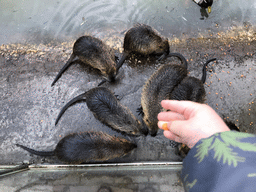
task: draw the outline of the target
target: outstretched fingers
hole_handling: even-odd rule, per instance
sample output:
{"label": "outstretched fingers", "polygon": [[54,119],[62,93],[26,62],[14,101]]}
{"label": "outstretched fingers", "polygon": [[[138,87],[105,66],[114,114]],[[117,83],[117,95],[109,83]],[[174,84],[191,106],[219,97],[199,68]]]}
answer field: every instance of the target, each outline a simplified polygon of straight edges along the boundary
{"label": "outstretched fingers", "polygon": [[161,112],[159,113],[157,118],[158,118],[159,121],[166,121],[181,120],[185,120],[185,117],[182,115],[176,112],[168,111],[166,112]]}
{"label": "outstretched fingers", "polygon": [[179,113],[179,114],[183,115],[185,119],[190,119],[188,118],[192,116],[190,115],[196,114],[194,113],[198,108],[198,107],[200,104],[190,101],[186,101],[168,100],[162,100],[161,103],[162,107],[173,112]]}

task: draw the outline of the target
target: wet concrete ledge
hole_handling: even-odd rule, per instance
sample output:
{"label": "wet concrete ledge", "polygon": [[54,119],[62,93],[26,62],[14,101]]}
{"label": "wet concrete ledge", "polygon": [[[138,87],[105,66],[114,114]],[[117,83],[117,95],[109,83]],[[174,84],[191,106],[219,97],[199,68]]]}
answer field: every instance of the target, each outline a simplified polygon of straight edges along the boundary
{"label": "wet concrete ledge", "polygon": [[[0,164],[17,164],[25,160],[34,163],[59,163],[56,159],[46,159],[30,155],[21,149],[17,148],[14,144],[19,143],[38,150],[52,150],[61,138],[69,133],[93,130],[104,131],[117,136],[124,136],[97,122],[84,103],[78,104],[70,108],[63,116],[58,126],[54,126],[55,119],[59,111],[65,103],[75,96],[96,86],[102,79],[101,75],[96,70],[76,64],[66,71],[54,87],[49,86],[57,73],[67,60],[72,51],[74,40],[69,42],[42,44],[8,44],[0,46],[0,91],[0,104],[1,108],[0,121],[1,128],[0,139]],[[214,108],[221,116],[235,123],[241,131],[255,133],[255,117],[256,113],[255,100],[255,54],[256,40],[255,27],[236,27],[231,30],[220,32],[216,34],[206,34],[197,38],[169,38],[171,52],[179,52],[185,56],[189,63],[188,70],[191,76],[200,78],[203,64],[206,60],[214,57],[218,59],[217,63],[212,63],[208,68],[208,74],[205,86],[207,94],[207,104]],[[150,60],[132,56],[120,70],[120,78],[116,83],[104,85],[122,97],[121,103],[130,108],[133,113],[137,115],[136,110],[140,105],[140,95],[144,84],[147,79],[159,66]],[[112,161],[116,162],[165,161],[181,162],[181,160],[170,145],[168,140],[160,133],[155,137],[144,137],[134,138],[139,147],[126,157]],[[102,40],[116,49],[116,54],[120,56],[124,33],[116,36],[110,35]],[[168,62],[179,63],[175,59]]]}

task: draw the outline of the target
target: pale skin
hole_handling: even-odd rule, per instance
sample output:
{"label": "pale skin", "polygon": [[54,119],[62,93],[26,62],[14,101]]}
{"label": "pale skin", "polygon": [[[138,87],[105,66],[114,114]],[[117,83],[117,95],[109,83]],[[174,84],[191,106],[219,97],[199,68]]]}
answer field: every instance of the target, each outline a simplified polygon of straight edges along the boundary
{"label": "pale skin", "polygon": [[160,112],[158,115],[158,127],[164,130],[164,136],[169,139],[181,143],[186,144],[191,149],[200,139],[208,137],[218,132],[231,131],[219,115],[209,106],[205,104],[200,104],[195,102],[189,101],[164,100],[161,103],[161,104],[164,109],[169,110],[166,112]]}

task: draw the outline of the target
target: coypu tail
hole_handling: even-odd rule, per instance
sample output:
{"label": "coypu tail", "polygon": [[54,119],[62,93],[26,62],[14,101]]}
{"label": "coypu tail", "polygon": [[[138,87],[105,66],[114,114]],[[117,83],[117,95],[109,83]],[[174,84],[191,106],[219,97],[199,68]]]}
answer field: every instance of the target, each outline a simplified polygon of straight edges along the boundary
{"label": "coypu tail", "polygon": [[25,150],[32,154],[34,154],[40,156],[55,156],[55,152],[53,151],[37,151],[33,149],[31,149],[25,146],[18,144],[15,145],[19,147],[20,147]]}
{"label": "coypu tail", "polygon": [[55,126],[56,126],[59,120],[63,114],[67,109],[67,108],[77,102],[77,101],[84,100],[86,101],[86,98],[84,98],[86,94],[87,93],[82,93],[84,94],[79,95],[68,102],[61,110],[55,122]]}
{"label": "coypu tail", "polygon": [[216,60],[216,58],[211,59],[207,60],[203,67],[202,72],[203,74],[201,80],[203,84],[205,83],[206,79],[206,68],[208,64],[209,63]]}
{"label": "coypu tail", "polygon": [[105,79],[103,80],[97,85],[100,86],[108,81]]}
{"label": "coypu tail", "polygon": [[59,72],[55,78],[52,84],[50,85],[52,86],[56,83],[61,76],[68,68],[68,66],[69,68],[71,64],[75,57],[75,56],[72,52],[72,54],[67,62]]}
{"label": "coypu tail", "polygon": [[177,57],[182,63],[186,68],[187,69],[188,64],[185,58],[182,54],[178,53],[170,53],[166,56],[165,57],[165,58],[170,57]]}
{"label": "coypu tail", "polygon": [[117,75],[118,71],[123,64],[129,54],[124,52],[121,58],[117,64],[116,67],[116,73]]}

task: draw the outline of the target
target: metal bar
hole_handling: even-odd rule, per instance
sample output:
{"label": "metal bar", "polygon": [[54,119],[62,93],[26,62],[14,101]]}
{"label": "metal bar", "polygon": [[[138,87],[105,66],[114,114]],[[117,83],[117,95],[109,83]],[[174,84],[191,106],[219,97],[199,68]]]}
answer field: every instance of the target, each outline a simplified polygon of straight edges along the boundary
{"label": "metal bar", "polygon": [[10,168],[10,165],[8,169],[6,166],[0,166],[0,169],[4,169],[5,170],[0,170],[0,178],[1,178],[8,175],[17,173],[22,171],[29,170],[29,165],[27,164],[21,164],[23,165],[19,165],[12,168]]}
{"label": "metal bar", "polygon": [[124,170],[128,171],[133,170],[153,170],[157,169],[158,170],[162,169],[181,170],[183,162],[141,162],[139,163],[118,163],[98,164],[87,164],[71,165],[61,164],[55,165],[35,164],[29,166],[30,169],[38,169],[38,168],[55,170],[58,169],[58,170],[63,169],[85,169],[88,171],[104,171],[115,170],[117,171]]}

